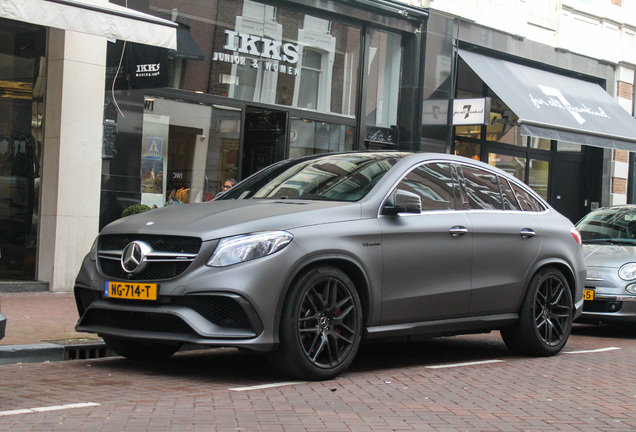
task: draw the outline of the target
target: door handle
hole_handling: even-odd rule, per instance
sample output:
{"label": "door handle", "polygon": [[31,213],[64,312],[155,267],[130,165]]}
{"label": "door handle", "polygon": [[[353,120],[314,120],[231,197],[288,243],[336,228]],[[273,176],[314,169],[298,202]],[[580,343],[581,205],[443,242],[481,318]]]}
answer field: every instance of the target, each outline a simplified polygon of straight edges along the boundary
{"label": "door handle", "polygon": [[469,230],[465,227],[461,226],[454,226],[450,228],[449,231],[451,235],[457,237],[465,235],[468,231]]}
{"label": "door handle", "polygon": [[520,234],[522,238],[531,238],[535,236],[536,235],[535,231],[529,228],[523,228],[525,229],[521,229]]}

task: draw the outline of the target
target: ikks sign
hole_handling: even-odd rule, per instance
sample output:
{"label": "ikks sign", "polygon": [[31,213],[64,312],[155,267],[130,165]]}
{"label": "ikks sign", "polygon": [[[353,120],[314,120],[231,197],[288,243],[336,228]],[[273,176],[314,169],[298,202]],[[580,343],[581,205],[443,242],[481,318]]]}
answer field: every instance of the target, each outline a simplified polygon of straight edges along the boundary
{"label": "ikks sign", "polygon": [[212,61],[217,61],[251,67],[255,69],[261,68],[269,71],[294,75],[298,75],[298,68],[294,66],[281,65],[277,62],[285,62],[294,65],[298,63],[299,57],[297,45],[290,43],[285,43],[267,38],[225,29],[226,42],[223,48],[232,52],[232,54],[221,52],[213,52]]}
{"label": "ikks sign", "polygon": [[134,89],[151,88],[163,87],[167,86],[169,81],[168,50],[161,48],[138,44],[131,44],[130,48],[129,73],[130,87]]}
{"label": "ikks sign", "polygon": [[[456,126],[467,125],[472,125],[489,124],[490,120],[490,106],[491,102],[490,98],[477,98],[475,99],[457,99],[453,100],[453,113],[452,124]],[[448,118],[448,100],[426,100],[423,105],[423,116],[422,123],[426,125],[443,125],[447,124]]]}

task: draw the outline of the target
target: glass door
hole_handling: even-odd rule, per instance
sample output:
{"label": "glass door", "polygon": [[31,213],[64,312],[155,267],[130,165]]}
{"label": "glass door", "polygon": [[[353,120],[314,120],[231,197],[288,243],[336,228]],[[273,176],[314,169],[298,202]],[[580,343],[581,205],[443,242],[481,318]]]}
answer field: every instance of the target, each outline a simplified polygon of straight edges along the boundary
{"label": "glass door", "polygon": [[275,162],[285,159],[286,155],[288,120],[288,112],[247,106],[245,114],[244,135],[244,148],[242,152],[242,160],[240,177],[243,179]]}

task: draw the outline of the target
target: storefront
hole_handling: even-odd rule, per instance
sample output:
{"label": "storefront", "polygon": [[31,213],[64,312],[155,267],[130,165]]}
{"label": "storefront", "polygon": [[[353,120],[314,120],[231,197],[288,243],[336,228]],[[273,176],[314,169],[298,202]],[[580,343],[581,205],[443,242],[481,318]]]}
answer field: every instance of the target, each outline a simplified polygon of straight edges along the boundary
{"label": "storefront", "polygon": [[0,274],[11,279],[36,278],[36,252],[39,220],[40,178],[43,135],[44,97],[44,84],[46,31],[41,27],[19,22],[0,19],[0,243]]}
{"label": "storefront", "polygon": [[[151,0],[146,11],[179,23],[180,43],[177,50],[168,52],[167,58],[148,61],[150,53],[137,54],[138,47],[119,43],[109,45],[103,161],[100,227],[117,218],[127,206],[140,202],[150,207],[207,201],[214,197],[227,178],[243,179],[267,165],[286,158],[329,152],[370,149],[419,149],[420,108],[415,104],[421,81],[421,31],[426,25],[427,12],[406,5],[378,0],[367,0],[353,3],[340,1],[277,1],[267,2],[224,0],[183,4],[179,2]],[[164,69],[171,72],[162,77]]]}
{"label": "storefront", "polygon": [[99,161],[99,145],[103,131],[103,97],[106,43],[108,37],[159,46],[169,49],[176,48],[176,25],[169,21],[111,4],[70,0],[3,0],[0,4],[0,292],[50,289],[59,291],[70,289],[72,279],[97,230],[97,218],[99,179],[93,180],[95,161]]}
{"label": "storefront", "polygon": [[[616,70],[609,64],[552,48],[496,31],[434,15],[430,20],[426,56],[427,64],[423,116],[422,149],[451,152],[483,161],[507,171],[528,184],[558,210],[575,222],[592,209],[609,204],[607,184],[602,178],[610,172],[608,149],[636,151],[636,120],[609,95],[616,84]],[[476,112],[484,113],[483,117],[473,122],[460,121]],[[556,65],[570,64],[567,70]]]}

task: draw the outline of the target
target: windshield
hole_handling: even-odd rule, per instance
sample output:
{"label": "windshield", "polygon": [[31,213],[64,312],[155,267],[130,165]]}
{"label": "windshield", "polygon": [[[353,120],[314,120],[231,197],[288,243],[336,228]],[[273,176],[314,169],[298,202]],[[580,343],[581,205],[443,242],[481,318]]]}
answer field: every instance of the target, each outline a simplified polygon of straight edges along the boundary
{"label": "windshield", "polygon": [[595,210],[586,216],[577,224],[577,228],[580,232],[584,243],[589,244],[621,244],[636,245],[636,212],[631,209],[610,209]]}
{"label": "windshield", "polygon": [[323,156],[284,161],[264,169],[217,198],[218,199],[263,199],[267,198],[284,199],[317,200],[340,201],[357,201],[364,197],[373,187],[396,162],[407,153],[378,153],[335,154]]}

